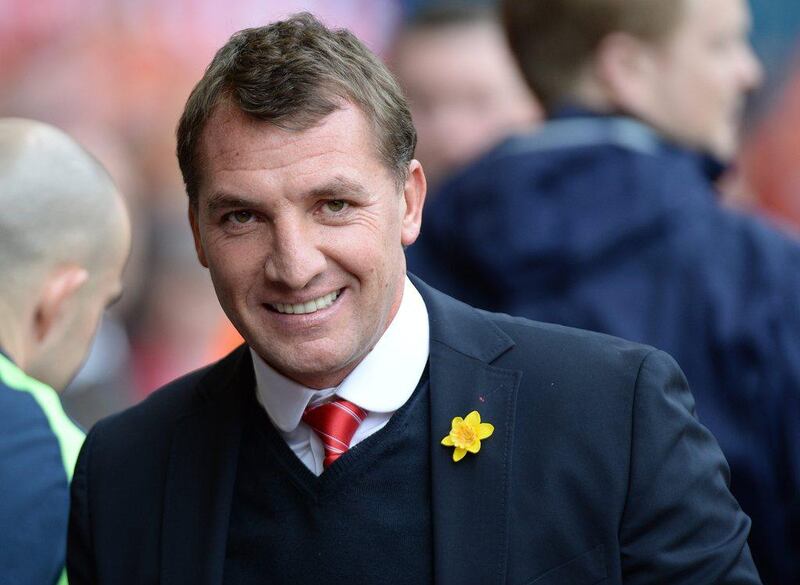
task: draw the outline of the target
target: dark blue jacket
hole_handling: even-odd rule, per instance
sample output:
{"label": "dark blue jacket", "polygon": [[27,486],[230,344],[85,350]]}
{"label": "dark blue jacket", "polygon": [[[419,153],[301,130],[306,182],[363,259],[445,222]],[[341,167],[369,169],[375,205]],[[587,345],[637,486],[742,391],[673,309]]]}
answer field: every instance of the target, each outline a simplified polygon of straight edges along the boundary
{"label": "dark blue jacket", "polygon": [[684,370],[697,399],[699,418],[714,432],[732,468],[732,491],[753,521],[750,547],[766,583],[800,583],[800,246],[754,219],[720,208],[712,183],[711,167],[704,158],[661,141],[650,129],[630,119],[583,116],[557,118],[535,133],[510,139],[456,177],[425,208],[421,238],[408,252],[410,269],[438,288],[479,307],[603,332],[654,345],[674,355]]}
{"label": "dark blue jacket", "polygon": [[61,408],[58,396],[53,389],[29,377],[0,351],[0,582],[4,585],[66,585],[66,575],[64,571],[69,500],[69,482],[84,434],[74,425]]}
{"label": "dark blue jacket", "polygon": [[[434,581],[437,585],[474,584],[565,585],[711,584],[754,585],[759,582],[746,542],[750,523],[726,488],[727,466],[711,434],[693,418],[694,402],[681,372],[669,356],[651,348],[601,335],[479,312],[416,282],[430,316],[429,390],[430,410],[430,477],[419,480],[430,482]],[[217,364],[173,382],[136,407],[97,424],[88,436],[74,474],[67,564],[72,585],[221,584],[245,409],[252,406],[255,383],[249,349],[242,347]],[[493,435],[481,443],[480,451],[454,463],[451,448],[439,443],[451,430],[451,420],[474,410],[495,427]],[[359,471],[357,447],[333,464]],[[334,487],[299,465],[285,471],[309,475],[307,481]],[[364,576],[354,573],[328,583],[366,584]],[[360,482],[359,474],[341,471],[333,480]],[[293,457],[284,443],[284,453],[263,452],[265,458]],[[368,585],[394,584],[392,573]],[[370,550],[347,550],[344,555],[370,555]],[[315,563],[315,551],[307,550],[306,562]],[[260,554],[275,555],[266,544]],[[353,533],[367,528],[350,523]]]}

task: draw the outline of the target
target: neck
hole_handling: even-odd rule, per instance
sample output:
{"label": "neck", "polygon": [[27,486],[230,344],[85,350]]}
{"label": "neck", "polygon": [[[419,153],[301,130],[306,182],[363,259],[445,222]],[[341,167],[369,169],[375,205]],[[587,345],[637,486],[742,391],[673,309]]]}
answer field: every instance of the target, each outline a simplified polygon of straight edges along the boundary
{"label": "neck", "polygon": [[617,105],[609,91],[592,77],[588,75],[583,75],[577,80],[568,97],[568,102],[591,111],[601,114],[611,113],[617,110]]}

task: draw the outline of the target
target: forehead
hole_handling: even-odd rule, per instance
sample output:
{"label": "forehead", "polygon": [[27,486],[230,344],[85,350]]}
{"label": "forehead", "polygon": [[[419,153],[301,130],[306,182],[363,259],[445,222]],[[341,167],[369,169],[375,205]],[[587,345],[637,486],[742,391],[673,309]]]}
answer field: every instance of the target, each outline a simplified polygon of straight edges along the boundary
{"label": "forehead", "polygon": [[344,103],[342,108],[335,111],[310,128],[298,130],[280,128],[268,122],[257,120],[228,105],[221,106],[210,118],[201,136],[198,153],[208,179],[216,171],[280,170],[291,166],[333,164],[344,159],[349,161],[351,167],[372,167],[381,163],[374,132],[365,115],[357,107]]}
{"label": "forehead", "polygon": [[746,0],[683,0],[681,8],[682,15],[677,28],[673,37],[682,34],[710,34],[716,31],[733,31],[746,30],[750,24],[750,12]]}

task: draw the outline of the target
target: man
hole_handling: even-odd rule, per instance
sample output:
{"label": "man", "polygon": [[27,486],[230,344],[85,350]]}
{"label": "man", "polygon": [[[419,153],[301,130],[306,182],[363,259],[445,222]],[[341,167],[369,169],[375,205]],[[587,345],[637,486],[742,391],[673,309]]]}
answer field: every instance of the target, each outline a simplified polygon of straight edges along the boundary
{"label": "man", "polygon": [[421,241],[411,250],[410,267],[439,288],[484,308],[596,330],[655,345],[675,355],[696,394],[700,418],[716,436],[732,468],[731,490],[754,522],[750,541],[758,568],[767,583],[800,583],[800,410],[797,403],[800,374],[800,248],[753,219],[721,209],[712,182],[735,151],[745,94],[759,82],[760,69],[746,41],[750,17],[744,0],[598,0],[548,0],[509,2],[503,6],[511,45],[530,84],[552,118],[540,131],[510,140],[457,177],[428,208]]}
{"label": "man", "polygon": [[67,385],[85,357],[104,308],[120,294],[121,273],[128,254],[130,236],[127,213],[114,184],[101,165],[62,131],[28,119],[0,119],[0,289],[0,572],[2,583],[12,585],[66,583],[64,568],[69,497],[68,485],[84,435],[63,412],[57,394]]}
{"label": "man", "polygon": [[469,3],[449,3],[421,9],[399,32],[390,49],[389,62],[407,97],[418,136],[416,155],[424,165],[429,191],[435,190],[445,179],[510,134],[528,129],[541,118],[540,107],[528,89],[510,52],[497,16],[492,9]]}
{"label": "man", "polygon": [[306,13],[269,26],[239,32],[219,51],[189,99],[178,128],[178,156],[189,194],[189,216],[200,262],[208,267],[221,304],[247,343],[215,365],[175,381],[130,411],[99,423],[89,434],[75,471],[68,556],[71,585],[94,583],[415,583],[759,583],[746,543],[749,522],[725,487],[726,466],[711,435],[692,417],[693,401],[678,367],[663,353],[613,338],[479,312],[406,277],[403,249],[417,238],[426,185],[422,167],[413,157],[415,132],[404,100],[388,71],[347,31],[330,31]]}

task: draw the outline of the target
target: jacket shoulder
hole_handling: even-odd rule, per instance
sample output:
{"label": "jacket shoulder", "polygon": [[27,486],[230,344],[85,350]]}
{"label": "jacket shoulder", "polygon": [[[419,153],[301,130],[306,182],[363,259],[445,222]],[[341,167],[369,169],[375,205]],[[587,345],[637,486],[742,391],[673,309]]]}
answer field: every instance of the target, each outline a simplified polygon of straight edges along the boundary
{"label": "jacket shoulder", "polygon": [[646,356],[656,351],[653,347],[625,340],[605,334],[532,320],[479,309],[451,297],[431,287],[412,274],[412,281],[422,294],[427,306],[430,320],[432,342],[442,344],[457,352],[494,364],[498,367],[536,373],[535,378],[540,379],[543,372],[566,374],[573,373],[596,374],[601,372],[630,374],[630,370],[637,370]]}
{"label": "jacket shoulder", "polygon": [[586,330],[476,309],[481,314],[513,340],[514,346],[504,358],[518,360],[523,363],[530,363],[530,356],[540,356],[534,361],[539,365],[541,358],[556,366],[573,367],[579,362],[585,368],[599,370],[638,369],[644,359],[650,354],[659,350],[651,346],[627,340],[607,334]]}
{"label": "jacket shoulder", "polygon": [[239,370],[242,361],[249,359],[247,346],[242,345],[220,361],[182,376],[156,390],[141,403],[99,421],[91,431],[89,435],[101,435],[105,438],[112,436],[120,437],[129,442],[138,437],[145,439],[160,436],[169,431],[183,418],[190,415],[206,405],[209,400],[215,399],[216,393],[228,383],[233,375]]}

